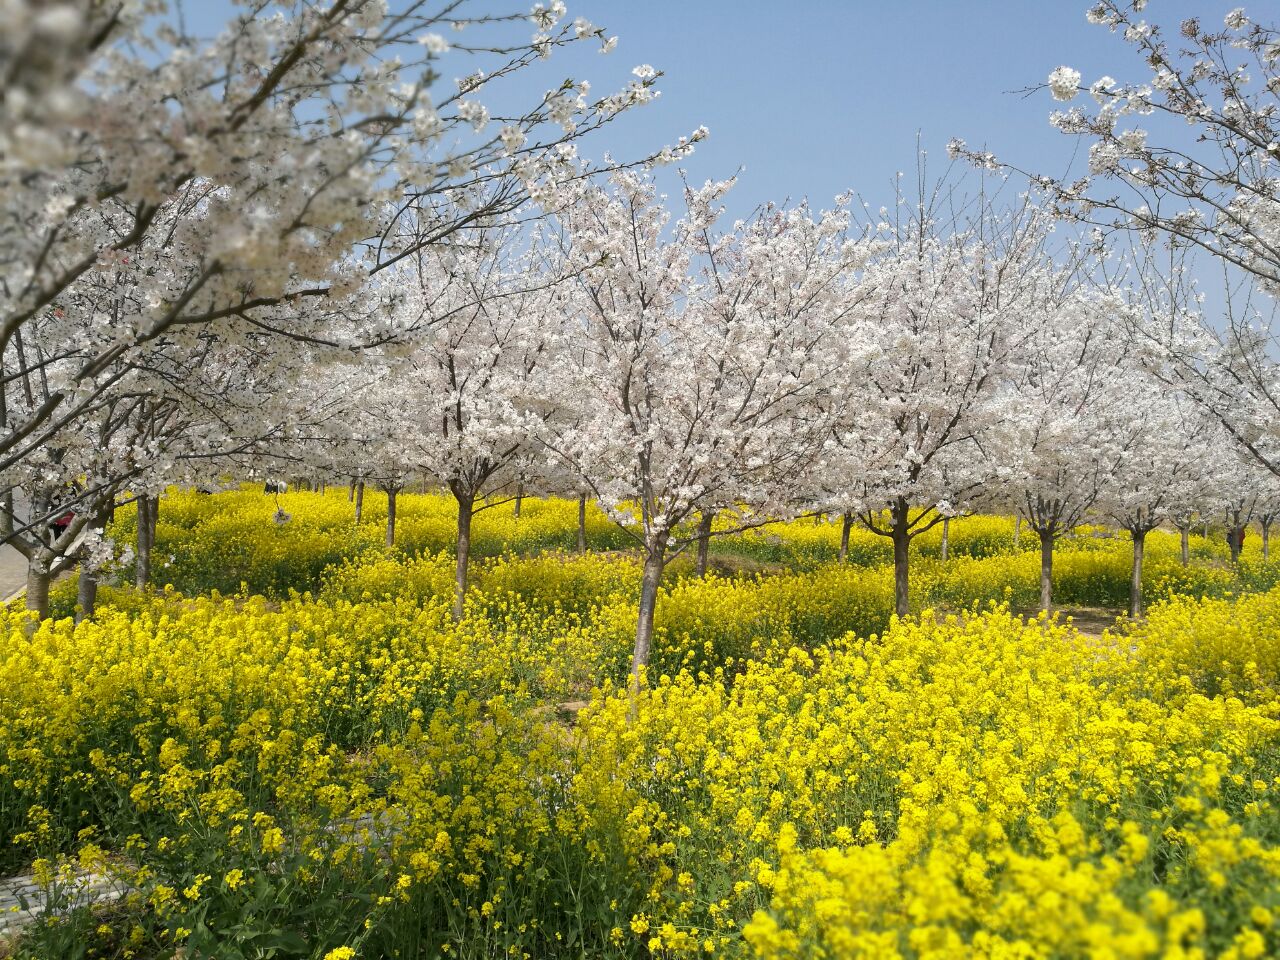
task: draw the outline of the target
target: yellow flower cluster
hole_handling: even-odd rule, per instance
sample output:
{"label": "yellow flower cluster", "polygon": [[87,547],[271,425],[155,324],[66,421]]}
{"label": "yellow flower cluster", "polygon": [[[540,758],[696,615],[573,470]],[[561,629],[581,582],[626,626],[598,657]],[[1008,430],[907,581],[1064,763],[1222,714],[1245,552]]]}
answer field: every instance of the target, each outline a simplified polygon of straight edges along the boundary
{"label": "yellow flower cluster", "polygon": [[[622,778],[632,795],[608,813],[617,818],[630,803],[645,811],[644,822],[673,845],[656,870],[646,916],[672,916],[677,929],[731,945],[740,932],[756,957],[1118,957],[1270,956],[1277,948],[1269,917],[1280,904],[1280,749],[1277,699],[1249,707],[1238,699],[1207,697],[1193,685],[1158,699],[1143,694],[1162,668],[1130,652],[1128,638],[1100,643],[1043,622],[1024,623],[1001,609],[979,617],[897,623],[882,639],[787,652],[767,663],[754,663],[728,687],[680,676],[656,686],[635,706],[620,698],[601,700],[583,722],[580,778],[594,798]],[[673,877],[681,870],[697,879],[688,893]]]}
{"label": "yellow flower cluster", "polygon": [[[161,506],[178,590],[107,592],[98,615],[79,626],[0,609],[0,836],[9,868],[34,863],[45,887],[70,890],[78,870],[114,873],[134,890],[109,917],[64,909],[30,931],[19,955],[64,956],[71,943],[110,956],[435,957],[1089,957],[1248,958],[1280,955],[1280,592],[1225,596],[1274,581],[1271,566],[1252,558],[1238,576],[1210,562],[1181,568],[1176,536],[1151,535],[1154,605],[1146,622],[1098,638],[1010,610],[1034,604],[1039,562],[1028,534],[1015,552],[1010,520],[980,517],[954,521],[948,562],[924,550],[912,569],[915,596],[946,611],[895,620],[891,576],[880,562],[832,564],[839,524],[802,521],[726,538],[721,557],[747,557],[750,576],[671,577],[659,598],[650,684],[636,697],[626,682],[639,576],[637,559],[615,550],[571,555],[577,504],[526,500],[520,520],[496,506],[463,620],[453,622],[449,501],[431,495],[404,496],[406,529],[417,523],[417,549],[381,548],[374,499],[357,530],[344,491],[286,495],[289,525],[271,524],[274,499],[248,489],[212,496],[175,492]],[[1083,535],[1062,545],[1059,592],[1097,602],[1127,583],[1127,540]],[[219,562],[255,588],[231,599],[206,594]],[[593,546],[613,546],[597,515]]]}
{"label": "yellow flower cluster", "polygon": [[[358,525],[347,487],[331,488],[324,493],[292,492],[276,496],[263,493],[260,484],[210,495],[172,488],[162,502],[156,534],[154,579],[185,592],[239,592],[243,583],[249,592],[284,597],[291,591],[316,590],[326,568],[383,549],[387,511],[386,495],[372,486],[365,490],[361,520]],[[478,557],[556,549],[571,550],[576,546],[577,502],[529,497],[522,500],[520,515],[515,517],[513,503],[501,502],[488,509],[478,503],[472,531],[472,553]],[[396,545],[399,553],[410,556],[451,551],[456,541],[456,503],[450,494],[400,492],[397,501]],[[628,538],[599,509],[589,506],[586,521],[587,542],[596,550],[628,546]],[[123,508],[108,532],[122,543],[133,542],[136,535],[136,512]],[[289,516],[285,523],[274,522],[277,508]]]}

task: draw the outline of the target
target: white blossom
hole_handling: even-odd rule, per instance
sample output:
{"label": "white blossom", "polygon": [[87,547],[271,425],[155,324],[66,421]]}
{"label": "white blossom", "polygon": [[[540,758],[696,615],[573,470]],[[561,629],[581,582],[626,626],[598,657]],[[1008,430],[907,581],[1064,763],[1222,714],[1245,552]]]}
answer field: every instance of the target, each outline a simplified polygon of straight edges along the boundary
{"label": "white blossom", "polygon": [[1048,78],[1048,84],[1054,99],[1061,101],[1069,101],[1073,99],[1078,91],[1081,76],[1079,71],[1066,66],[1059,66],[1051,72]]}

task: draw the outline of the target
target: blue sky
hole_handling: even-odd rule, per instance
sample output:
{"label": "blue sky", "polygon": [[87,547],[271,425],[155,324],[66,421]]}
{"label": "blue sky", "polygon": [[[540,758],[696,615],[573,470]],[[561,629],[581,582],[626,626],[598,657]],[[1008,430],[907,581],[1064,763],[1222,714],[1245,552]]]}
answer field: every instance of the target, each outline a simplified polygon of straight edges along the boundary
{"label": "blue sky", "polygon": [[[661,100],[624,117],[583,146],[588,155],[639,156],[705,123],[712,135],[684,165],[692,179],[723,178],[742,170],[732,208],[743,213],[763,201],[805,197],[822,206],[838,193],[852,188],[875,205],[890,200],[894,173],[913,170],[917,131],[937,170],[945,163],[945,142],[956,136],[1026,167],[1053,174],[1066,171],[1076,144],[1050,128],[1047,118],[1054,104],[1046,90],[1027,97],[1013,92],[1043,82],[1050,70],[1063,62],[1080,69],[1086,83],[1105,73],[1122,80],[1143,78],[1143,68],[1122,39],[1084,20],[1088,0],[954,0],[793,0],[788,4],[751,0],[568,0],[570,17],[582,14],[621,38],[613,55],[559,53],[547,67],[549,74],[590,78],[598,92],[623,84],[635,64],[648,63],[663,71]],[[1216,25],[1235,3],[1152,0],[1145,14],[1173,36],[1181,19],[1193,15]],[[236,10],[228,0],[185,0],[188,23],[201,32],[212,31]],[[517,10],[527,0],[496,1],[483,7]]]}
{"label": "blue sky", "polygon": [[[1077,145],[1051,128],[1047,118],[1055,105],[1046,90],[1027,97],[1014,92],[1043,82],[1051,69],[1064,62],[1080,70],[1086,82],[1106,73],[1120,79],[1145,77],[1144,68],[1120,37],[1085,21],[1086,0],[991,2],[927,0],[795,0],[791,3],[587,0],[569,6],[621,36],[611,69],[647,62],[664,71],[661,99],[600,136],[591,149],[607,147],[620,156],[631,156],[704,123],[712,136],[685,165],[694,180],[728,176],[743,167],[734,207],[748,209],[763,201],[806,196],[821,206],[842,190],[854,189],[874,205],[890,202],[894,173],[913,170],[917,131],[937,170],[945,164],[945,143],[956,136],[1025,167],[1052,174],[1066,171]],[[1174,35],[1181,19],[1195,15],[1218,25],[1232,4],[1152,1],[1146,14]],[[581,56],[584,72],[602,66]]]}
{"label": "blue sky", "polygon": [[[621,37],[616,51],[606,58],[587,48],[558,52],[532,80],[540,92],[566,76],[590,79],[598,93],[622,86],[634,65],[647,63],[664,72],[659,101],[627,114],[582,146],[587,156],[640,157],[704,124],[711,135],[683,165],[692,181],[741,175],[728,203],[732,215],[745,215],[762,202],[808,197],[815,206],[827,206],[837,193],[853,189],[874,208],[892,203],[894,174],[914,171],[917,133],[934,172],[944,171],[946,141],[956,136],[1029,170],[1059,175],[1069,170],[1078,145],[1049,126],[1048,115],[1056,106],[1047,92],[1015,93],[1041,83],[1059,63],[1080,69],[1085,85],[1105,73],[1123,81],[1145,79],[1145,68],[1122,39],[1084,19],[1089,0],[954,0],[793,0],[788,4],[754,0],[568,0],[569,16],[582,15]],[[1193,15],[1216,27],[1235,2],[1152,0],[1145,15],[1176,42],[1178,22]],[[187,0],[188,23],[201,32],[215,30],[234,10],[229,0]],[[443,74],[450,79],[475,69],[473,63],[445,58]],[[485,7],[508,9],[502,0]]]}

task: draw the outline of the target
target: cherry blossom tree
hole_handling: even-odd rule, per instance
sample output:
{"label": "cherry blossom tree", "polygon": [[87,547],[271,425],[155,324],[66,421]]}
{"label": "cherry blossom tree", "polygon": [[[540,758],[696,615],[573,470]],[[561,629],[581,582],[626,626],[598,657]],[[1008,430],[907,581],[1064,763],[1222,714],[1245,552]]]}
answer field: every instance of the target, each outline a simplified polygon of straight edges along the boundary
{"label": "cherry blossom tree", "polygon": [[1108,228],[1157,231],[1179,242],[1191,244],[1251,274],[1274,291],[1280,291],[1280,204],[1273,186],[1280,152],[1280,34],[1276,24],[1254,21],[1240,7],[1227,14],[1223,25],[1205,24],[1196,17],[1181,21],[1176,39],[1143,18],[1146,0],[1100,0],[1088,11],[1088,20],[1121,36],[1131,48],[1146,77],[1132,83],[1101,76],[1087,87],[1092,106],[1082,96],[1080,72],[1063,66],[1050,73],[1048,86],[1055,99],[1073,105],[1053,114],[1052,121],[1061,132],[1088,142],[1089,170],[1077,181],[1065,182],[1039,177],[1069,217]]}
{"label": "cherry blossom tree", "polygon": [[[221,343],[255,332],[348,346],[323,323],[328,311],[291,308],[348,295],[363,283],[474,222],[517,209],[564,177],[582,176],[575,144],[630,107],[653,99],[657,72],[645,66],[622,91],[595,96],[586,81],[558,81],[545,93],[531,83],[541,60],[568,44],[593,43],[610,50],[615,40],[581,17],[570,22],[560,0],[525,11],[494,11],[470,2],[408,1],[391,10],[383,0],[341,0],[321,6],[305,0],[249,0],[214,39],[202,40],[185,31],[180,1],[4,0],[0,48],[0,291],[0,352],[10,373],[20,367],[18,339],[97,273],[131,265],[137,294],[92,349],[81,351],[40,403],[9,411],[0,429],[0,475],[32,454],[54,433],[79,425],[112,383],[117,364],[165,337],[217,325]],[[524,104],[494,116],[484,103],[520,97]],[[471,206],[436,202],[461,190]],[[462,76],[452,88],[439,79],[445,69]]]}
{"label": "cherry blossom tree", "polygon": [[1258,482],[1260,488],[1256,513],[1256,517],[1261,537],[1261,549],[1263,562],[1270,561],[1270,536],[1272,528],[1280,517],[1280,486],[1272,473],[1259,471]]}
{"label": "cherry blossom tree", "polygon": [[[1066,220],[1094,226],[1100,235],[1120,232],[1164,239],[1178,261],[1189,250],[1206,254],[1233,276],[1273,297],[1280,292],[1280,200],[1276,188],[1280,141],[1280,30],[1275,23],[1251,18],[1242,7],[1229,11],[1220,25],[1189,17],[1174,28],[1145,20],[1146,0],[1100,0],[1087,11],[1089,22],[1108,28],[1130,47],[1140,76],[1129,82],[1105,76],[1085,82],[1078,70],[1062,65],[1049,73],[1047,86],[1054,99],[1066,105],[1051,116],[1054,127],[1088,145],[1088,167],[1073,179],[1030,175]],[[1247,308],[1229,309],[1226,330],[1211,322],[1169,331],[1165,345],[1192,397],[1214,415],[1245,450],[1273,473],[1279,472],[1280,373],[1274,359],[1276,344],[1268,310]],[[952,141],[951,150],[989,168],[1003,165],[994,154],[966,149],[962,141]],[[1165,276],[1174,276],[1179,265],[1165,263]]]}
{"label": "cherry blossom tree", "polygon": [[1097,508],[1130,534],[1133,552],[1128,616],[1136,618],[1143,614],[1142,572],[1147,534],[1165,522],[1186,523],[1196,506],[1204,503],[1207,473],[1217,467],[1204,458],[1206,433],[1193,405],[1185,395],[1169,391],[1162,382],[1136,364],[1115,374],[1123,380],[1125,402],[1107,436],[1114,452],[1110,473],[1101,488]]}
{"label": "cherry blossom tree", "polygon": [[996,480],[1002,460],[985,447],[1000,442],[1000,425],[1012,415],[998,386],[1011,375],[1023,342],[1032,336],[1039,317],[1058,296],[1069,272],[1053,268],[1046,252],[1048,218],[1025,197],[1011,210],[999,210],[983,193],[969,200],[967,210],[946,209],[957,200],[946,178],[928,187],[922,160],[916,200],[899,197],[890,222],[882,221],[877,239],[882,245],[853,290],[867,351],[846,378],[852,396],[829,449],[831,466],[824,472],[821,505],[845,514],[841,556],[845,553],[849,515],[854,512],[865,527],[893,542],[896,610],[900,617],[909,613],[909,549],[913,539],[959,512]]}
{"label": "cherry blossom tree", "polygon": [[1124,427],[1130,422],[1125,375],[1129,340],[1121,316],[1126,304],[1115,296],[1077,289],[1037,326],[1037,336],[1025,346],[1018,376],[1003,386],[1013,416],[1005,426],[1011,473],[1002,490],[1039,538],[1041,561],[1040,587],[1042,610],[1051,610],[1054,547],[1059,537],[1078,526],[1102,495],[1127,443]]}
{"label": "cherry blossom tree", "polygon": [[518,499],[526,482],[535,476],[546,455],[538,442],[546,420],[556,408],[556,385],[549,377],[549,356],[558,318],[549,292],[561,278],[540,268],[545,259],[536,238],[528,239],[523,252],[517,250],[521,239],[510,225],[497,225],[485,231],[469,231],[464,243],[439,245],[415,258],[412,270],[402,271],[399,278],[408,291],[402,307],[408,315],[405,327],[418,331],[418,343],[396,375],[412,393],[414,456],[420,468],[449,488],[458,506],[454,618],[462,618],[468,579],[472,519],[476,513]]}
{"label": "cherry blossom tree", "polygon": [[791,510],[801,477],[819,454],[827,427],[823,401],[831,396],[850,345],[840,288],[850,270],[866,258],[867,244],[847,237],[848,216],[842,207],[818,216],[805,207],[763,209],[753,219],[719,231],[720,201],[728,182],[685,190],[685,215],[674,224],[649,176],[621,173],[607,186],[587,186],[563,216],[571,265],[581,268],[579,280],[569,288],[571,310],[563,331],[558,380],[579,411],[559,424],[546,445],[588,483],[596,499],[625,530],[634,526],[644,562],[633,663],[633,684],[640,685],[651,651],[654,609],[667,562],[699,539],[683,525],[694,515],[735,510],[740,522],[725,524],[719,535]]}

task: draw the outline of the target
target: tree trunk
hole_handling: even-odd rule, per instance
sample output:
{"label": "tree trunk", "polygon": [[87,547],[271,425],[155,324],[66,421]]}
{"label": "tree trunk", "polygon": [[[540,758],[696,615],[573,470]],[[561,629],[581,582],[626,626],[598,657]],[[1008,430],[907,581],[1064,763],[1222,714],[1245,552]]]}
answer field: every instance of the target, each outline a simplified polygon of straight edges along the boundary
{"label": "tree trunk", "polygon": [[349,502],[353,502],[354,500],[357,482],[354,478],[349,482],[348,497]]}
{"label": "tree trunk", "polygon": [[148,511],[147,496],[137,496],[136,503],[135,565],[135,587],[140,590],[145,587],[149,576],[149,545],[147,541],[147,517]]}
{"label": "tree trunk", "polygon": [[1189,542],[1189,526],[1185,527],[1179,527],[1180,535],[1180,559],[1182,567],[1188,567],[1190,559]]}
{"label": "tree trunk", "polygon": [[895,611],[899,617],[906,617],[910,612],[909,597],[909,550],[911,537],[908,525],[909,505],[900,497],[891,512],[892,522],[892,536],[894,559]]}
{"label": "tree trunk", "polygon": [[642,678],[650,661],[657,594],[665,567],[667,541],[665,536],[648,549],[643,570],[636,635],[631,674],[633,694],[638,693],[642,685]]}
{"label": "tree trunk", "polygon": [[1020,549],[1021,520],[1020,516],[1015,516],[1015,526],[1013,546],[1015,551],[1021,550]]}
{"label": "tree trunk", "polygon": [[1130,618],[1135,619],[1141,616],[1143,607],[1142,586],[1142,572],[1146,531],[1145,529],[1130,529],[1133,545],[1133,559],[1131,573],[1129,613]]}
{"label": "tree trunk", "polygon": [[159,498],[151,495],[143,495],[137,498],[137,521],[135,579],[135,585],[138,590],[144,589],[150,584],[152,557],[158,520]]}
{"label": "tree trunk", "polygon": [[950,518],[948,517],[943,520],[942,526],[941,543],[940,557],[942,561],[947,561],[949,556],[949,524]]}
{"label": "tree trunk", "polygon": [[355,485],[354,497],[355,509],[355,522],[357,526],[362,522],[363,504],[364,499],[365,485],[363,481],[358,481]]}
{"label": "tree trunk", "polygon": [[453,610],[453,620],[461,621],[464,611],[464,604],[468,583],[469,556],[471,543],[471,529],[474,510],[474,496],[469,493],[461,494],[454,490],[458,507],[457,528],[457,549],[455,579],[455,594]]}
{"label": "tree trunk", "polygon": [[842,516],[842,524],[838,560],[841,564],[847,561],[850,536],[854,521],[853,513],[846,512]]}
{"label": "tree trunk", "polygon": [[1269,561],[1269,537],[1270,521],[1263,521],[1261,524],[1262,550],[1262,557],[1264,562]]}
{"label": "tree trunk", "polygon": [[587,495],[583,492],[578,499],[577,550],[579,554],[585,554],[586,550],[586,519]]}
{"label": "tree trunk", "polygon": [[524,487],[523,483],[519,483],[517,487],[514,504],[513,516],[517,520],[521,517],[522,507],[522,503],[524,496]]}
{"label": "tree trunk", "polygon": [[1040,604],[1041,610],[1047,613],[1051,611],[1052,603],[1052,575],[1055,534],[1053,530],[1046,529],[1039,532],[1041,561],[1040,580]]}
{"label": "tree trunk", "polygon": [[47,563],[44,559],[36,559],[29,563],[28,567],[26,597],[26,609],[35,613],[40,621],[49,617],[49,595],[51,576]]}
{"label": "tree trunk", "polygon": [[707,572],[710,537],[715,511],[705,511],[701,513],[697,532],[698,540],[696,564],[696,575],[700,578],[705,577]]}
{"label": "tree trunk", "polygon": [[1241,552],[1243,540],[1243,527],[1234,527],[1228,529],[1227,537],[1230,553],[1230,557],[1233,564],[1238,563]]}
{"label": "tree trunk", "polygon": [[394,546],[395,540],[397,497],[398,490],[395,488],[388,488],[386,492],[388,501],[387,508],[386,543],[388,547]]}
{"label": "tree trunk", "polygon": [[98,587],[98,578],[97,571],[88,568],[82,562],[79,576],[75,622],[78,624],[94,616]]}

